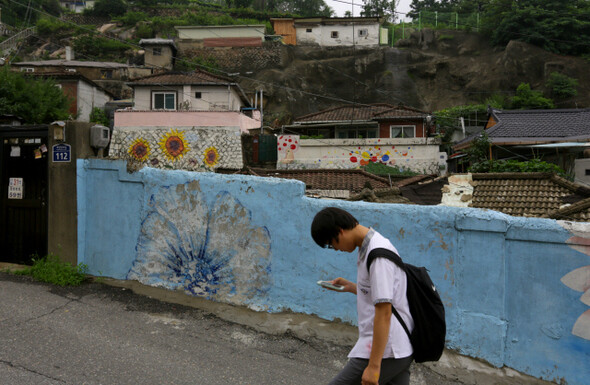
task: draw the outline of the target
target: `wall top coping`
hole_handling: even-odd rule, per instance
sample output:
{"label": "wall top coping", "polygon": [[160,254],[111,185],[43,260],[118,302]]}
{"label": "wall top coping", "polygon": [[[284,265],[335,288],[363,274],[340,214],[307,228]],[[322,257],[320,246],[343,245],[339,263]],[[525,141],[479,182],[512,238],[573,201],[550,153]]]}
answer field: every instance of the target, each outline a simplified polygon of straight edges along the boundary
{"label": "wall top coping", "polygon": [[299,139],[299,145],[302,146],[314,147],[329,146],[370,146],[409,145],[440,145],[441,141],[440,138],[412,138],[408,139],[398,138],[369,138],[365,139]]}

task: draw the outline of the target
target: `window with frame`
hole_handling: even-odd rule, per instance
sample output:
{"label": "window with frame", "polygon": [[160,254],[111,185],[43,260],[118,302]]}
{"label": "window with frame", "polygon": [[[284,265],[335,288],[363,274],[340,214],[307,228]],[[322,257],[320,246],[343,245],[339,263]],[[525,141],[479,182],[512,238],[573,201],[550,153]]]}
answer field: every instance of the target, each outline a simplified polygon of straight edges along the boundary
{"label": "window with frame", "polygon": [[19,70],[22,72],[34,72],[35,70],[34,68],[30,67],[23,67]]}
{"label": "window with frame", "polygon": [[152,104],[154,110],[176,110],[176,92],[154,92],[152,95]]}
{"label": "window with frame", "polygon": [[202,97],[202,93],[200,92],[195,92],[195,99],[201,99]]}
{"label": "window with frame", "polygon": [[391,138],[414,138],[415,136],[416,126],[414,125],[391,125],[390,128],[390,132]]}
{"label": "window with frame", "polygon": [[312,28],[307,28],[306,31],[307,33],[311,33],[312,32]]}
{"label": "window with frame", "polygon": [[162,48],[160,47],[154,47],[152,50],[153,55],[156,56],[161,56],[162,54]]}
{"label": "window with frame", "polygon": [[358,36],[361,37],[367,37],[368,35],[368,29],[360,29],[358,32]]}
{"label": "window with frame", "polygon": [[331,38],[338,38],[339,36],[339,32],[337,31],[331,31]]}

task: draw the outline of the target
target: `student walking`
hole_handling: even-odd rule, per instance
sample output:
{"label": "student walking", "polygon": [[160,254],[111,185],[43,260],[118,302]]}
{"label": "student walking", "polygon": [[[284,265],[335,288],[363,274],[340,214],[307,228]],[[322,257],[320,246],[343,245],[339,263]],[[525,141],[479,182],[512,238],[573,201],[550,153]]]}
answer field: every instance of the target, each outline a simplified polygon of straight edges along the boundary
{"label": "student walking", "polygon": [[372,250],[380,248],[399,254],[391,242],[373,229],[360,225],[356,218],[346,211],[335,207],[327,207],[316,214],[311,226],[311,235],[315,242],[321,247],[347,252],[353,252],[358,249],[357,272],[356,283],[341,277],[336,278],[329,282],[334,285],[340,286],[337,291],[353,293],[357,296],[357,309],[359,338],[348,356],[349,361],[340,373],[331,381],[329,385],[374,385],[378,384],[409,385],[410,369],[413,350],[408,335],[399,321],[392,314],[392,304],[396,309],[411,333],[414,326],[406,295],[407,281],[406,273],[393,262],[386,258],[376,258],[367,270],[367,257]]}

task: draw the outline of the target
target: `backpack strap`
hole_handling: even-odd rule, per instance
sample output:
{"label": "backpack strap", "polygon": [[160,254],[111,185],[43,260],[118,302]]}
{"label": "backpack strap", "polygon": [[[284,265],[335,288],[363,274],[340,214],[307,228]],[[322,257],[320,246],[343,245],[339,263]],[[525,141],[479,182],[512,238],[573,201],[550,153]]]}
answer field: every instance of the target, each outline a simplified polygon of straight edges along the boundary
{"label": "backpack strap", "polygon": [[[385,258],[393,262],[405,272],[406,270],[405,265],[399,255],[392,251],[388,249],[382,248],[376,248],[371,251],[367,257],[367,270],[369,273],[371,263],[377,258]],[[394,314],[408,336],[410,339],[410,333],[408,328],[398,312],[392,304],[392,313]]]}

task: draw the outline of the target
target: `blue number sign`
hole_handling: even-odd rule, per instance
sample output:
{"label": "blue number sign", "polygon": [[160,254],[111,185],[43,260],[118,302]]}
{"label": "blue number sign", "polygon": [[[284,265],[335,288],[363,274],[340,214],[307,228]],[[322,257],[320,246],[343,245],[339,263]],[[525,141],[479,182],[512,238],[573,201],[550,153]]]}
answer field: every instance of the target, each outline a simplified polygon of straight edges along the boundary
{"label": "blue number sign", "polygon": [[53,162],[70,162],[71,160],[71,146],[68,144],[57,144],[52,147],[53,153]]}

